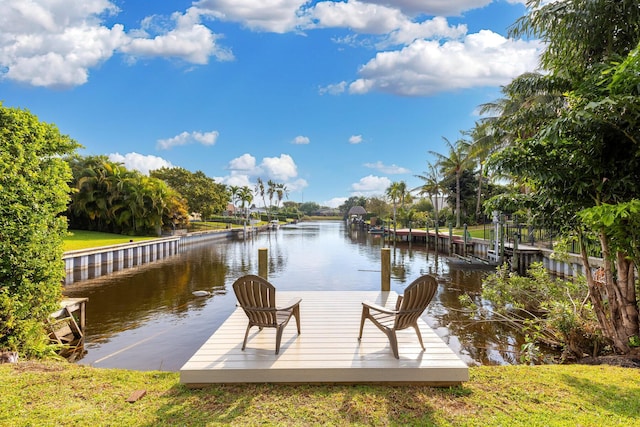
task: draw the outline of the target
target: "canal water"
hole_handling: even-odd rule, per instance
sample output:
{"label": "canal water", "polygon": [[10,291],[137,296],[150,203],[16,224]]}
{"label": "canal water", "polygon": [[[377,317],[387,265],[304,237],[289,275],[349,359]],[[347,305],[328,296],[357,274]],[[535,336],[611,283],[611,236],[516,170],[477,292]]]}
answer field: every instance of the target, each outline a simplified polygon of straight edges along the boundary
{"label": "canal water", "polygon": [[[85,344],[77,362],[95,367],[177,371],[213,333],[235,309],[236,300],[231,286],[235,279],[245,274],[258,274],[258,248],[268,248],[268,277],[278,290],[358,290],[373,291],[380,290],[381,273],[380,256],[381,248],[390,246],[381,236],[350,228],[342,221],[305,222],[268,232],[262,232],[246,240],[219,240],[188,246],[178,254],[167,259],[116,273],[111,275],[68,285],[63,293],[69,297],[88,297]],[[467,294],[474,298],[479,297],[483,277],[493,271],[483,267],[474,267],[428,250],[421,244],[403,242],[391,247],[391,289],[399,293],[420,275],[430,273],[437,277],[440,289],[422,317],[468,365],[485,364],[516,364],[518,359],[517,351],[523,342],[522,337],[496,323],[479,321],[459,304],[459,296]],[[194,296],[193,291],[206,290],[212,294],[205,297]]]}

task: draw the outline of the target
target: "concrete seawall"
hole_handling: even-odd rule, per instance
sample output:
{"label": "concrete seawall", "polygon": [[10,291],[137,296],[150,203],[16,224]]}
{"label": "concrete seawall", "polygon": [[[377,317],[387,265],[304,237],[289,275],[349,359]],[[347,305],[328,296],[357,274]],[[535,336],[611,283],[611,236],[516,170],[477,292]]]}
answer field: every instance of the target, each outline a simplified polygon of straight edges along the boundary
{"label": "concrete seawall", "polygon": [[81,250],[68,251],[63,254],[63,259],[65,263],[65,277],[64,284],[69,285],[76,282],[101,277],[119,271],[158,261],[170,257],[179,253],[187,246],[202,242],[231,238],[236,233],[235,229],[215,231],[191,233],[180,236],[174,236],[128,243]]}

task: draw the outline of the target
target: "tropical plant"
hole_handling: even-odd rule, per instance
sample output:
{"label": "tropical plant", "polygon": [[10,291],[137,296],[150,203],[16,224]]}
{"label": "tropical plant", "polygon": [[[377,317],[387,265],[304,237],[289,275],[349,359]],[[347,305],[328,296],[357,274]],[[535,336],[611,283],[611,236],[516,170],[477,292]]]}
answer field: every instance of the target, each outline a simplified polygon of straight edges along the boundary
{"label": "tropical plant", "polygon": [[530,345],[544,344],[563,348],[563,359],[577,360],[588,354],[595,354],[605,343],[598,327],[598,323],[589,301],[589,289],[583,280],[566,281],[550,276],[542,263],[532,263],[525,277],[509,271],[510,267],[505,264],[483,281],[482,300],[491,301],[491,311],[477,299],[472,306],[478,311],[478,317],[507,322],[524,333],[536,329],[536,335],[530,335],[530,341],[524,345],[525,349],[531,352]]}
{"label": "tropical plant", "polygon": [[66,218],[61,214],[65,211],[69,198],[71,174],[67,163],[61,157],[72,154],[80,146],[69,137],[61,134],[55,125],[40,122],[36,116],[25,110],[4,107],[0,103],[0,350],[14,350],[28,357],[45,355],[49,349],[45,323],[51,314],[59,308],[64,275],[63,248],[63,237],[67,229]]}
{"label": "tropical plant", "polygon": [[415,189],[422,195],[426,194],[433,203],[434,213],[434,219],[436,226],[439,224],[439,211],[438,200],[441,195],[442,189],[442,176],[437,165],[427,161],[427,171],[423,172],[423,175],[415,175],[424,181],[423,185]]}
{"label": "tropical plant", "polygon": [[71,228],[139,235],[160,234],[163,228],[172,229],[177,225],[186,225],[188,220],[183,213],[186,209],[183,198],[177,193],[169,188],[165,182],[156,178],[145,176],[135,171],[129,171],[121,164],[109,161],[106,156],[96,156],[82,157],[76,156],[68,159],[74,178],[72,182],[73,192],[68,210],[69,224]]}
{"label": "tropical plant", "polygon": [[279,210],[280,203],[282,202],[283,198],[288,197],[289,191],[287,187],[284,183],[277,183],[275,186],[275,190],[277,198],[278,204],[277,202],[276,206]]}
{"label": "tropical plant", "polygon": [[398,182],[393,182],[385,191],[387,197],[391,200],[393,208],[393,213],[392,211],[393,218],[394,234],[396,231],[397,223],[396,219],[397,213],[397,206],[398,202],[401,202],[401,206],[404,206],[404,203],[407,191],[406,183],[403,180]]}
{"label": "tropical plant", "polygon": [[437,165],[444,176],[451,176],[455,178],[456,188],[456,228],[461,228],[461,199],[460,178],[464,170],[472,166],[472,158],[470,155],[470,144],[467,140],[460,139],[453,145],[447,138],[443,138],[449,149],[448,155],[444,155],[434,151],[428,151],[437,158]]}
{"label": "tropical plant", "polygon": [[225,211],[232,197],[226,186],[205,175],[202,171],[191,172],[183,168],[177,167],[171,168],[163,168],[149,172],[151,177],[160,179],[166,182],[169,186],[177,191],[187,200],[190,212],[200,214],[203,219],[207,219],[216,214],[219,214]]}
{"label": "tropical plant", "polygon": [[267,205],[265,197],[266,191],[265,186],[263,180],[259,177],[258,176],[255,190],[256,194],[260,196],[263,202],[263,206],[267,209],[267,217],[269,221],[271,220],[270,213],[270,212]]}
{"label": "tropical plant", "polygon": [[241,209],[243,214],[244,224],[245,228],[248,219],[249,213],[249,208],[254,197],[253,192],[248,186],[238,188],[236,195],[241,204]]}

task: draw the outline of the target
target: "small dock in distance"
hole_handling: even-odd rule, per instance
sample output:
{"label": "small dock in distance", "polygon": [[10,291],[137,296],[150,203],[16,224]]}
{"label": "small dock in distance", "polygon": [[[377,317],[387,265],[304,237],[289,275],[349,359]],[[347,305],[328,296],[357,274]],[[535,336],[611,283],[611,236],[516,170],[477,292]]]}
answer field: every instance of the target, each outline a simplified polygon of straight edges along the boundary
{"label": "small dock in distance", "polygon": [[417,384],[437,386],[456,385],[469,380],[468,367],[423,320],[419,323],[426,349],[423,351],[412,328],[398,332],[399,360],[393,356],[387,337],[370,322],[366,321],[362,340],[358,342],[358,337],[362,307],[361,302],[367,300],[392,308],[397,298],[396,292],[364,291],[278,291],[278,302],[283,303],[295,297],[301,297],[301,335],[297,334],[295,319],[291,319],[283,334],[280,354],[275,355],[275,329],[266,328],[261,331],[256,328],[251,329],[246,349],[241,349],[248,318],[239,307],[180,369],[180,382],[190,387],[201,387],[208,384],[227,383],[284,383]]}

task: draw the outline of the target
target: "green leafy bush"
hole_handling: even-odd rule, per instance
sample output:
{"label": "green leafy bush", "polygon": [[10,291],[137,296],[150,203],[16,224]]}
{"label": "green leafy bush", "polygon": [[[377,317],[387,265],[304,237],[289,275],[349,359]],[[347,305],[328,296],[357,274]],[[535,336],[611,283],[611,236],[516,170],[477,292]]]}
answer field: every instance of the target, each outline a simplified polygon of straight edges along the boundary
{"label": "green leafy bush", "polygon": [[564,349],[563,358],[573,359],[596,353],[603,347],[604,341],[596,318],[588,298],[588,289],[583,277],[568,281],[552,277],[541,263],[533,263],[530,268],[526,277],[510,271],[506,264],[499,268],[496,273],[488,276],[483,283],[482,298],[491,302],[493,309],[493,313],[509,320],[513,325],[517,325],[528,338],[522,349],[527,362],[536,361],[531,356],[537,354],[535,346],[542,343],[550,345],[560,346]]}
{"label": "green leafy bush", "polygon": [[6,349],[20,352],[27,356],[39,356],[47,351],[47,336],[44,325],[50,314],[59,308],[64,268],[62,258],[63,236],[66,231],[66,218],[59,216],[66,208],[69,198],[69,188],[67,184],[71,177],[69,169],[62,157],[74,151],[78,145],[68,137],[61,135],[54,125],[43,123],[28,111],[3,107],[0,103],[0,321],[0,350]]}

